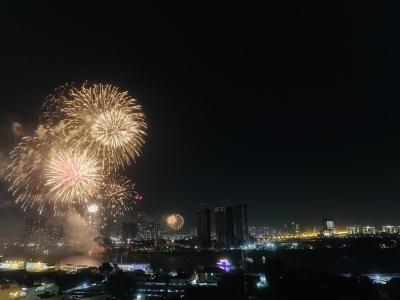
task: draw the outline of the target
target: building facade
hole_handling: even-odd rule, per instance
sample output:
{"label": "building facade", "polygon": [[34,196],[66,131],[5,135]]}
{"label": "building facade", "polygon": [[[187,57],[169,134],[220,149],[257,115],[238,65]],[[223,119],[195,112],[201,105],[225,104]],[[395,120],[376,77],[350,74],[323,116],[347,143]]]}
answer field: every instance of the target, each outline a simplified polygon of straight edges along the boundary
{"label": "building facade", "polygon": [[219,247],[223,247],[228,248],[232,246],[234,241],[233,222],[233,211],[232,207],[214,207],[215,220],[216,240],[216,245]]}
{"label": "building facade", "polygon": [[324,237],[330,237],[334,235],[335,233],[335,227],[334,220],[331,218],[326,218],[322,220],[322,226],[321,235]]}
{"label": "building facade", "polygon": [[48,244],[52,242],[57,243],[62,242],[64,233],[62,225],[57,225],[49,223],[46,218],[30,218],[25,221],[24,239],[27,243],[44,244]]}
{"label": "building facade", "polygon": [[233,216],[233,230],[234,242],[233,242],[235,246],[239,246],[248,243],[248,226],[247,213],[247,209],[246,205],[242,204],[240,204],[232,206]]}
{"label": "building facade", "polygon": [[210,208],[202,207],[197,209],[196,213],[197,225],[197,236],[199,244],[201,247],[206,248],[211,246],[211,212]]}

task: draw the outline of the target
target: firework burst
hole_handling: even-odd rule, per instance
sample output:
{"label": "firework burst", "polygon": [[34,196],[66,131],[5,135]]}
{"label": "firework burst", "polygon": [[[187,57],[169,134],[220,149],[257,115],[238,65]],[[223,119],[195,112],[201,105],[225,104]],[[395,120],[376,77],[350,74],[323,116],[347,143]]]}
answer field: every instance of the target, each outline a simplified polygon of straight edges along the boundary
{"label": "firework burst", "polygon": [[102,180],[98,161],[91,155],[87,152],[69,148],[71,149],[52,151],[44,168],[44,186],[48,188],[48,192],[51,197],[62,206],[70,207],[71,205],[86,203],[99,191]]}
{"label": "firework burst", "polygon": [[[142,196],[134,191],[134,185],[130,180],[118,176],[118,170],[132,164],[140,154],[147,128],[144,115],[139,104],[125,92],[121,92],[116,86],[98,84],[78,86],[74,84],[67,84],[56,89],[45,99],[35,134],[31,137],[24,137],[11,153],[11,162],[6,170],[10,189],[16,202],[21,204],[23,208],[34,207],[41,213],[51,207],[56,215],[74,209],[89,209],[90,213],[102,216],[111,216],[114,220],[132,208],[136,200],[141,200]],[[89,203],[96,203],[97,210],[94,212],[95,207]]]}
{"label": "firework burst", "polygon": [[134,190],[135,187],[131,180],[127,179],[124,177],[112,177],[104,183],[102,192],[101,192],[103,216],[105,221],[109,218],[116,222],[117,218],[123,215],[128,211],[132,210],[136,203],[134,200],[135,191]]}
{"label": "firework burst", "polygon": [[175,231],[179,230],[183,227],[184,223],[184,218],[179,214],[175,213],[170,215],[166,218],[166,223],[169,228]]}
{"label": "firework burst", "polygon": [[61,111],[65,117],[64,121],[70,138],[88,149],[101,159],[103,168],[107,170],[114,170],[119,167],[124,167],[131,164],[140,153],[140,149],[144,142],[145,133],[147,126],[145,121],[145,117],[141,110],[141,106],[125,92],[120,92],[118,88],[110,85],[95,84],[90,86],[83,85],[81,88],[71,88],[67,96],[62,95],[63,102]]}
{"label": "firework burst", "polygon": [[16,203],[21,204],[24,210],[30,207],[36,207],[41,214],[46,207],[51,207],[57,215],[60,211],[71,210],[75,204],[79,204],[87,199],[95,190],[95,185],[100,186],[101,178],[99,163],[93,159],[93,157],[76,147],[72,148],[65,144],[59,137],[59,129],[52,130],[39,127],[33,137],[29,136],[22,138],[21,142],[15,147],[10,156],[12,162],[8,165],[6,178],[10,183],[9,189],[15,197]]}
{"label": "firework burst", "polygon": [[7,173],[6,180],[10,182],[9,191],[11,191],[15,199],[16,203],[20,203],[25,210],[29,206],[37,205],[39,212],[41,212],[45,203],[45,198],[43,192],[43,185],[40,179],[42,174],[42,163],[47,151],[47,147],[43,140],[36,137],[24,137],[21,141],[10,154],[11,163],[7,166]]}

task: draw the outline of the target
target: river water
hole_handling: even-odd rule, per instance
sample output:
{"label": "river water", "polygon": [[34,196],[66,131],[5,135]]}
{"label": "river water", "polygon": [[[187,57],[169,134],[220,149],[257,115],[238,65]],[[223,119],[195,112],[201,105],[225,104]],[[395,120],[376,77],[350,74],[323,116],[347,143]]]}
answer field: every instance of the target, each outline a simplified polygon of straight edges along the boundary
{"label": "river water", "polygon": [[[161,269],[167,271],[181,269],[191,270],[196,267],[203,266],[215,265],[218,260],[222,258],[227,258],[234,264],[240,263],[243,255],[251,258],[254,262],[248,264],[248,271],[259,272],[263,271],[262,257],[264,256],[268,259],[279,259],[289,271],[301,268],[306,268],[315,271],[331,272],[340,274],[347,273],[400,273],[400,249],[329,249],[307,250],[282,250],[270,251],[265,250],[259,251],[250,251],[244,252],[236,250],[224,252],[207,252],[209,251],[195,252],[156,253],[150,252],[145,253],[137,252],[126,252],[122,253],[110,252],[99,254],[67,253],[59,253],[54,255],[35,257],[24,254],[24,259],[39,259],[43,261],[48,261],[74,264],[79,265],[99,266],[104,261],[114,261],[118,263],[149,263],[154,270]],[[12,258],[11,255],[6,258]]]}
{"label": "river water", "polygon": [[200,252],[168,253],[142,253],[132,252],[120,254],[114,253],[109,253],[101,255],[83,255],[64,257],[62,261],[78,264],[98,265],[105,260],[114,261],[119,263],[150,263],[153,269],[162,269],[166,271],[180,269],[184,269],[191,270],[196,267],[203,266],[215,265],[218,260],[222,258],[229,259],[233,264],[237,264],[241,262],[243,256],[250,258],[253,262],[248,264],[248,271],[259,272],[263,270],[262,256],[268,259],[277,259],[281,260],[285,267],[290,270],[305,268],[316,271],[339,273],[400,273],[400,249],[348,249],[344,250],[340,249],[321,249],[319,250],[291,250],[263,251],[244,251],[211,252],[206,251]]}

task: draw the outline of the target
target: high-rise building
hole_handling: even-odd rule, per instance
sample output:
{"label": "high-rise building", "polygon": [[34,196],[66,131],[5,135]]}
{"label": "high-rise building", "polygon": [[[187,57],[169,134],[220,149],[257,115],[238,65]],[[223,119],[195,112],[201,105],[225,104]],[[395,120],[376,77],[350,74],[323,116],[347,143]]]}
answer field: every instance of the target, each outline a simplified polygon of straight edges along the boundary
{"label": "high-rise building", "polygon": [[399,232],[398,229],[399,229],[398,226],[389,225],[386,225],[382,226],[382,231],[383,233],[394,234]]}
{"label": "high-rise building", "polygon": [[248,230],[249,232],[249,236],[255,238],[257,237],[257,227],[253,226],[249,226]]}
{"label": "high-rise building", "polygon": [[49,237],[52,241],[57,242],[61,242],[63,241],[64,233],[63,226],[61,225],[50,225],[49,228]]}
{"label": "high-rise building", "polygon": [[[137,214],[137,223],[135,224],[125,225],[126,227],[126,234],[129,235],[134,236],[138,239],[145,240],[155,240],[161,237],[161,224],[159,224],[152,222],[148,222],[143,215],[141,210],[139,210]],[[135,234],[133,233],[136,232]]]}
{"label": "high-rise building", "polygon": [[26,219],[25,223],[24,238],[26,242],[30,243],[47,244],[51,242],[61,242],[63,238],[63,225],[58,225],[50,224],[46,218],[30,218]]}
{"label": "high-rise building", "polygon": [[242,204],[240,204],[232,206],[233,214],[233,229],[234,241],[234,245],[239,246],[248,243],[248,230],[247,213],[247,209],[246,205]]}
{"label": "high-rise building", "polygon": [[218,246],[223,247],[240,246],[248,243],[249,237],[249,231],[247,219],[247,210],[246,205],[242,204],[237,205],[220,207],[215,207],[214,211],[215,215],[216,241]]}
{"label": "high-rise building", "polygon": [[362,233],[365,235],[374,235],[376,233],[375,228],[374,226],[370,226],[366,225],[368,226],[363,226],[362,229]]}
{"label": "high-rise building", "polygon": [[189,235],[193,237],[197,237],[197,229],[198,228],[194,227],[190,229]]}
{"label": "high-rise building", "polygon": [[156,223],[151,222],[147,223],[141,222],[142,223],[137,223],[137,233],[136,237],[139,239],[148,240],[153,240],[158,239],[161,235],[161,225]]}
{"label": "high-rise building", "polygon": [[216,239],[217,246],[228,248],[232,245],[234,240],[233,223],[233,211],[232,207],[215,207],[214,211],[215,215],[215,219]]}
{"label": "high-rise building", "polygon": [[250,236],[256,239],[262,239],[271,238],[273,234],[269,227],[265,226],[255,227],[257,226],[250,226],[248,227],[249,235]]}
{"label": "high-rise building", "polygon": [[291,225],[291,234],[295,235],[299,235],[300,233],[300,225],[294,222],[292,222]]}
{"label": "high-rise building", "polygon": [[211,244],[211,224],[210,213],[211,215],[210,209],[205,207],[200,207],[202,208],[198,208],[196,213],[197,215],[197,236],[200,246],[204,248],[209,247]]}
{"label": "high-rise building", "polygon": [[27,242],[38,243],[42,243],[49,240],[49,225],[47,219],[43,218],[30,218],[25,220],[25,228],[24,237]]}
{"label": "high-rise building", "polygon": [[124,241],[133,239],[136,237],[138,228],[136,223],[131,222],[127,223],[123,222],[125,223],[122,223],[122,237]]}
{"label": "high-rise building", "polygon": [[326,237],[330,237],[334,235],[335,234],[335,230],[334,221],[332,218],[326,218],[322,220],[322,230],[321,232],[322,236]]}
{"label": "high-rise building", "polygon": [[348,234],[351,235],[358,235],[362,234],[362,226],[360,225],[354,225],[352,226],[348,226],[346,227],[347,231]]}

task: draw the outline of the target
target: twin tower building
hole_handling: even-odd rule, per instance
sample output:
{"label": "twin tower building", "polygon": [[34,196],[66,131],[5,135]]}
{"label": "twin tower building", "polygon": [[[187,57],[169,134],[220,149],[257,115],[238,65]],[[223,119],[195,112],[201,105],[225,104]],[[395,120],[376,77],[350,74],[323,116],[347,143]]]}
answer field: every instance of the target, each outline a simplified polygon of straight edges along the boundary
{"label": "twin tower building", "polygon": [[[248,243],[248,233],[247,210],[246,205],[242,204],[233,205],[214,208],[215,222],[215,246],[223,248],[239,247]],[[203,248],[207,248],[211,246],[211,209],[207,207],[202,207],[197,209],[197,234],[199,245]]]}

